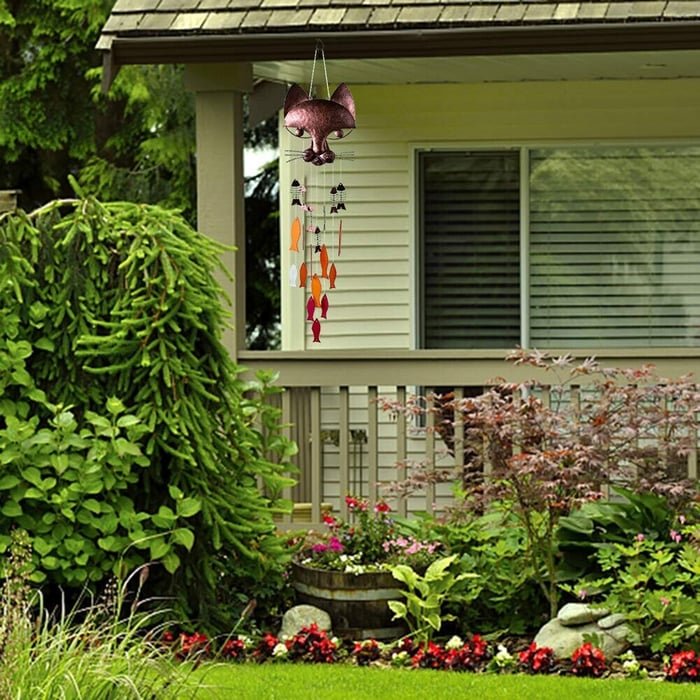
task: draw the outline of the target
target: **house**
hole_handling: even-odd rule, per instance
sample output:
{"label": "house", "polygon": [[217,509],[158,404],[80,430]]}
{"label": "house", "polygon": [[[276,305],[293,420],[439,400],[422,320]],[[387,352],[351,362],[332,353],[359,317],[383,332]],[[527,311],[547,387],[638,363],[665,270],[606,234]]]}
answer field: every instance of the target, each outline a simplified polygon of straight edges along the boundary
{"label": "house", "polygon": [[[287,388],[282,407],[301,448],[301,479],[294,498],[311,503],[312,520],[318,521],[322,500],[343,510],[342,494],[361,489],[375,499],[379,483],[394,479],[396,460],[441,451],[435,434],[413,438],[404,423],[377,411],[375,398],[383,393],[402,399],[417,388],[482,386],[494,377],[523,378],[522,371],[501,361],[514,344],[591,356],[620,367],[655,362],[663,375],[676,376],[700,367],[700,1],[604,2],[382,0],[117,0],[100,40],[107,82],[125,63],[186,63],[188,87],[196,93],[200,230],[239,249],[225,261],[237,277],[233,288],[237,333],[226,341],[241,363],[252,369],[274,367]],[[294,215],[289,184],[302,176],[310,202],[323,203],[330,184],[342,178],[348,198],[337,278],[320,344],[313,343],[305,312],[307,292],[282,281],[282,351],[263,354],[245,351],[243,341],[242,93],[281,106],[288,83],[309,84],[316,41],[323,41],[331,90],[342,81],[350,86],[357,108],[357,129],[335,149],[353,155],[318,169],[280,158],[283,279],[294,260],[287,241]],[[416,510],[450,496],[432,487],[422,501],[400,505]],[[281,154],[300,142],[281,128]],[[690,473],[697,477],[697,456],[691,454]],[[337,255],[336,230],[327,239]]]}

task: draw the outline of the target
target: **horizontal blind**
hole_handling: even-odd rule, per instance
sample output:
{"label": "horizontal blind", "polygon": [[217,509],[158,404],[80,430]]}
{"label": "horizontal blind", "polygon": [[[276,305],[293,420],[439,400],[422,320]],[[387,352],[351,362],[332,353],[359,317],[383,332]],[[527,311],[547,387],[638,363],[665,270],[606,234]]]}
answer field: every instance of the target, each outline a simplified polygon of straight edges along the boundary
{"label": "horizontal blind", "polygon": [[423,348],[512,348],[520,339],[519,286],[519,157],[517,152],[481,152],[422,153],[419,161],[422,189],[422,234]]}
{"label": "horizontal blind", "polygon": [[689,346],[700,343],[700,148],[618,148],[532,150],[530,161],[530,256],[531,344],[539,348],[656,347]]}

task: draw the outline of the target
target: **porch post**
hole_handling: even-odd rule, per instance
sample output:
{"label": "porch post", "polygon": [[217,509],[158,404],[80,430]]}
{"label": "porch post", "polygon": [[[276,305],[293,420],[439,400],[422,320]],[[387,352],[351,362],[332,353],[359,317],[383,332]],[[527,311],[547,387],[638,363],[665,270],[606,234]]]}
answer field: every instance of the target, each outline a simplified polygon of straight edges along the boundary
{"label": "porch post", "polygon": [[234,330],[225,332],[223,342],[235,360],[240,349],[245,349],[245,235],[243,149],[243,93],[252,90],[252,66],[247,63],[229,64],[196,64],[186,66],[185,84],[196,96],[196,146],[198,230],[225,245],[236,245],[237,251],[226,251],[222,258],[224,266],[234,277],[233,282],[221,275],[219,281],[230,300]]}

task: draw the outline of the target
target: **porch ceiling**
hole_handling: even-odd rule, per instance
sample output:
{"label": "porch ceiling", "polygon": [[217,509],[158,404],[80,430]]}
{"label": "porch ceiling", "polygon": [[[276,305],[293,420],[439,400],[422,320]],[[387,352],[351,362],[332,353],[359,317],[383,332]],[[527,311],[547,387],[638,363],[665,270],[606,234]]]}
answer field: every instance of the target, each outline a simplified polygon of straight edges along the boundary
{"label": "porch ceiling", "polygon": [[[681,50],[677,51],[648,51],[511,55],[327,60],[329,78],[332,82],[343,81],[349,84],[466,83],[475,82],[499,82],[612,79],[681,78],[700,77],[700,50]],[[254,64],[253,71],[256,78],[281,82],[306,84],[311,72],[311,60],[298,61],[262,61]],[[332,44],[327,47],[327,53],[332,54]]]}

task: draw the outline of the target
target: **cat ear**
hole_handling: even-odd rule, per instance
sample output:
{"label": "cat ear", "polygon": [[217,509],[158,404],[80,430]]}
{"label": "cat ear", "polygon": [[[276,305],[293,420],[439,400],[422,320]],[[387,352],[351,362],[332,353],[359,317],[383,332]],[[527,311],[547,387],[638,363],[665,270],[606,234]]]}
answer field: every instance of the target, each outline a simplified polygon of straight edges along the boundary
{"label": "cat ear", "polygon": [[356,116],[355,111],[355,104],[351,93],[348,87],[345,83],[340,83],[331,97],[331,101],[335,102],[343,106],[351,115],[354,121]]}
{"label": "cat ear", "polygon": [[309,100],[309,96],[304,89],[297,84],[294,84],[289,90],[285,99],[284,108],[284,115],[286,116],[289,111],[303,101]]}

